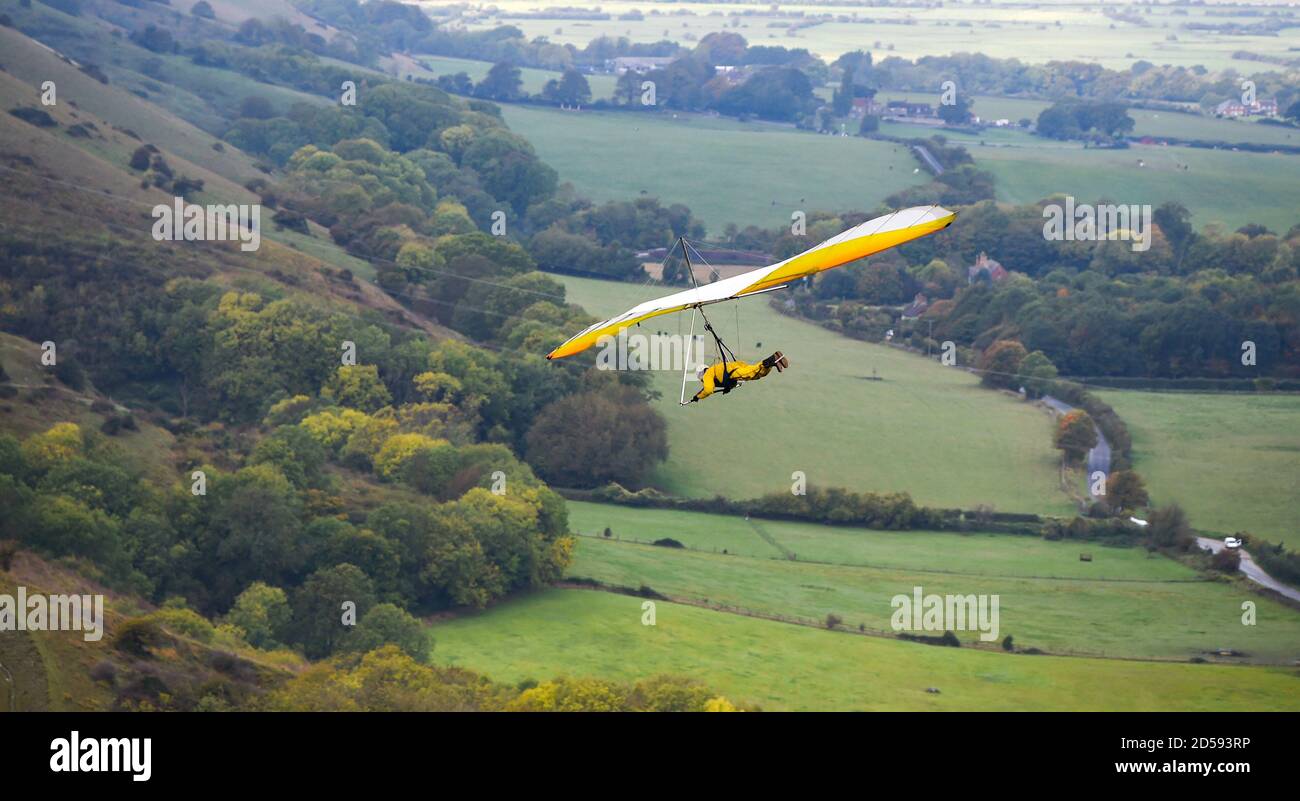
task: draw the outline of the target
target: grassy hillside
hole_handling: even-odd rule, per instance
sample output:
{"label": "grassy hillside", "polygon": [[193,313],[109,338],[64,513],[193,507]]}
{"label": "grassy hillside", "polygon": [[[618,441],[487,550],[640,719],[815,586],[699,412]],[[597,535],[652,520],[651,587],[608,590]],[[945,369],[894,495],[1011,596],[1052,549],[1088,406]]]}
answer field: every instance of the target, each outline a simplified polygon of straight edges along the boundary
{"label": "grassy hillside", "polygon": [[[109,417],[128,411],[99,394],[89,384],[83,392],[72,391],[56,380],[51,369],[40,365],[41,350],[38,344],[7,333],[0,333],[0,364],[9,378],[0,384],[7,396],[0,400],[0,431],[22,438],[49,429],[54,422],[68,421],[77,423],[87,430],[98,431]],[[137,419],[137,430],[122,429],[112,439],[127,467],[141,472],[162,483],[170,483],[176,476],[171,452],[175,439],[171,433],[143,419]],[[107,402],[111,408],[93,412],[91,405],[98,400],[100,409]]]}
{"label": "grassy hillside", "polygon": [[289,651],[266,652],[254,650],[242,642],[157,620],[161,632],[146,653],[136,653],[117,647],[115,637],[128,622],[154,610],[135,596],[111,590],[83,574],[94,568],[71,560],[48,561],[26,551],[19,551],[7,570],[0,564],[0,593],[14,595],[21,585],[30,595],[58,594],[103,595],[104,631],[101,640],[86,640],[81,631],[0,631],[0,663],[12,678],[14,691],[11,703],[8,684],[0,672],[0,711],[105,711],[118,708],[167,708],[169,704],[187,704],[204,695],[245,701],[286,680],[306,663]]}
{"label": "grassy hillside", "polygon": [[[822,328],[781,315],[759,298],[715,308],[710,317],[740,358],[754,360],[780,348],[791,361],[791,370],[699,404],[679,408],[681,373],[655,372],[651,384],[663,394],[656,404],[669,422],[670,459],[654,474],[654,484],[676,495],[749,498],[773,491],[789,491],[792,471],[803,471],[810,483],[858,490],[910,492],[918,504],[970,508],[983,504],[1005,511],[1064,513],[1072,507],[1059,488],[1056,456],[1051,447],[1051,419],[1045,412],[1006,395],[980,388],[975,376],[892,348],[848,339]],[[657,287],[564,277],[569,299],[596,315],[609,316],[666,291]],[[640,333],[689,331],[689,315],[655,320]],[[688,395],[700,386],[691,378]],[[885,380],[872,382],[873,371]],[[735,335],[738,313],[741,336]]]}
{"label": "grassy hillside", "polygon": [[754,702],[776,710],[1300,710],[1295,669],[1135,662],[1061,657],[1014,655],[937,647],[795,626],[664,602],[657,603],[655,627],[641,625],[641,598],[577,590],[552,590],[502,604],[485,613],[434,624],[436,662],[482,670],[500,680],[534,679],[559,673],[628,679],[666,672],[702,678],[729,697]]}
{"label": "grassy hillside", "polygon": [[1300,474],[1300,396],[1282,395],[1163,393],[1128,391],[1110,391],[1098,393],[1124,418],[1132,434],[1135,467],[1145,478],[1153,502],[1182,504],[1195,527],[1224,535],[1244,530],[1300,548],[1300,494],[1297,490],[1297,478]]}
{"label": "grassy hillside", "polygon": [[539,154],[582,193],[597,201],[624,199],[642,193],[685,204],[707,225],[710,235],[718,237],[727,223],[768,227],[787,225],[794,210],[871,210],[891,193],[929,179],[915,172],[916,163],[903,146],[853,137],[823,136],[778,125],[755,122],[747,123],[702,115],[611,112],[571,112],[525,106],[503,106],[504,116],[511,128],[530,140]]}
{"label": "grassy hillside", "polygon": [[[17,55],[32,62],[27,68],[32,82],[17,79],[18,70],[0,73],[0,108],[41,107],[58,125],[38,128],[7,113],[0,113],[0,161],[8,191],[0,200],[7,228],[28,236],[58,235],[108,236],[155,245],[150,235],[152,207],[173,202],[172,195],[158,188],[141,188],[139,175],[128,167],[131,153],[145,141],[158,146],[174,173],[204,180],[204,189],[189,196],[196,203],[256,203],[260,198],[231,177],[256,172],[249,157],[228,145],[213,149],[213,138],[166,111],[141,101],[143,111],[133,106],[134,96],[108,85],[80,86],[71,75],[84,76],[30,40],[0,27],[0,36],[10,37]],[[325,230],[312,225],[311,236],[276,228],[270,218],[274,211],[263,208],[261,249],[248,253],[227,244],[162,243],[177,254],[178,263],[199,262],[233,282],[269,279],[284,282],[318,303],[337,303],[376,310],[391,319],[444,336],[447,331],[418,317],[364,279],[374,275],[371,267],[334,244]],[[47,68],[59,78],[58,104],[48,107],[39,106],[40,71]],[[128,127],[137,111],[155,121],[142,130],[159,133],[158,139],[137,134]],[[358,278],[350,283],[325,274],[324,269],[351,269]],[[81,100],[94,97],[102,103],[104,116],[82,107]],[[69,135],[74,126],[88,126],[86,136]],[[169,149],[165,142],[174,142],[190,158]]]}

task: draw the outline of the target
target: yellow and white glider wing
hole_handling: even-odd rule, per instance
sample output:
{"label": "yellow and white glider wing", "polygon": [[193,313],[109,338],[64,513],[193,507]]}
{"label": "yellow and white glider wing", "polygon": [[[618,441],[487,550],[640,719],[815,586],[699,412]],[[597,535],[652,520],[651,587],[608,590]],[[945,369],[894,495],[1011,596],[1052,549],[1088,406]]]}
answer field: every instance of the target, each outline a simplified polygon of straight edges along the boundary
{"label": "yellow and white glider wing", "polygon": [[548,359],[564,358],[585,351],[606,336],[616,336],[623,331],[648,319],[700,306],[743,297],[776,288],[811,275],[849,263],[943,229],[953,222],[956,214],[937,205],[904,209],[859,224],[789,259],[726,279],[642,303],[619,315],[591,326],[571,338],[547,355]]}

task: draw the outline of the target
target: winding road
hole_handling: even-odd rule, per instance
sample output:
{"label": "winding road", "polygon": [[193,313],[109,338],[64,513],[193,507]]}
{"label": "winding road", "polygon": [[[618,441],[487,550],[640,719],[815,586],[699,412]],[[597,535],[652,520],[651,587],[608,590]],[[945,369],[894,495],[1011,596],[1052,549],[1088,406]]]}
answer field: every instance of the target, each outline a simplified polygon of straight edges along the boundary
{"label": "winding road", "polygon": [[[1240,571],[1249,579],[1290,599],[1300,602],[1300,591],[1276,580],[1263,571],[1245,550],[1240,550]],[[1090,476],[1097,470],[1109,475],[1112,458],[1111,446],[1099,428],[1094,425],[1098,437],[1097,444],[1087,454],[1087,473],[1085,477],[1086,493],[1090,488]],[[1060,414],[1068,413],[1076,408],[1061,400],[1045,394],[1041,401]],[[1203,537],[1197,537],[1197,544],[1203,549],[1215,553],[1226,547],[1222,540]]]}
{"label": "winding road", "polygon": [[[1087,469],[1085,477],[1085,494],[1090,494],[1091,476],[1097,471],[1109,475],[1112,458],[1112,451],[1109,443],[1100,429],[1094,423],[1094,429],[1097,435],[1097,444],[1087,453]],[[1065,414],[1076,409],[1068,403],[1049,395],[1044,395],[1041,401],[1060,414]]]}
{"label": "winding road", "polygon": [[[1240,571],[1251,580],[1290,599],[1300,602],[1300,591],[1276,580],[1264,572],[1245,550],[1238,549],[1240,554]],[[1226,547],[1222,540],[1203,537],[1196,537],[1197,543],[1202,549],[1216,553]]]}

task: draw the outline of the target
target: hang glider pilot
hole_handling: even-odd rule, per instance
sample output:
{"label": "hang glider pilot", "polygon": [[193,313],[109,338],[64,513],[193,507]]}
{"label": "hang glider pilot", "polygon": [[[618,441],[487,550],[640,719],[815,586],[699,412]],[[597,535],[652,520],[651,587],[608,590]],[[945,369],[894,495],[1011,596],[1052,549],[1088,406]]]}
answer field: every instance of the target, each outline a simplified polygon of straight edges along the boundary
{"label": "hang glider pilot", "polygon": [[774,365],[779,373],[789,366],[789,360],[778,350],[760,363],[749,363],[741,361],[722,361],[710,366],[701,365],[697,370],[697,379],[703,383],[703,387],[690,399],[692,403],[707,397],[717,391],[726,394],[738,386],[741,381],[757,380],[766,376]]}

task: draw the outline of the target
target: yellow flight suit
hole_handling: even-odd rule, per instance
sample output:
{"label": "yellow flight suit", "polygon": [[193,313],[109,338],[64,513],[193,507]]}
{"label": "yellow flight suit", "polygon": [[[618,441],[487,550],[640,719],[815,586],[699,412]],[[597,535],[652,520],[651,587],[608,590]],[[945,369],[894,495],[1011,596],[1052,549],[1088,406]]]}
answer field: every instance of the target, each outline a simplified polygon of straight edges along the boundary
{"label": "yellow flight suit", "polygon": [[[764,363],[749,363],[741,361],[729,361],[725,363],[726,373],[733,382],[755,380],[762,378],[770,372],[771,367]],[[724,363],[719,362],[707,369],[702,377],[703,387],[693,396],[692,400],[697,401],[707,397],[717,390],[723,389],[724,379]]]}

